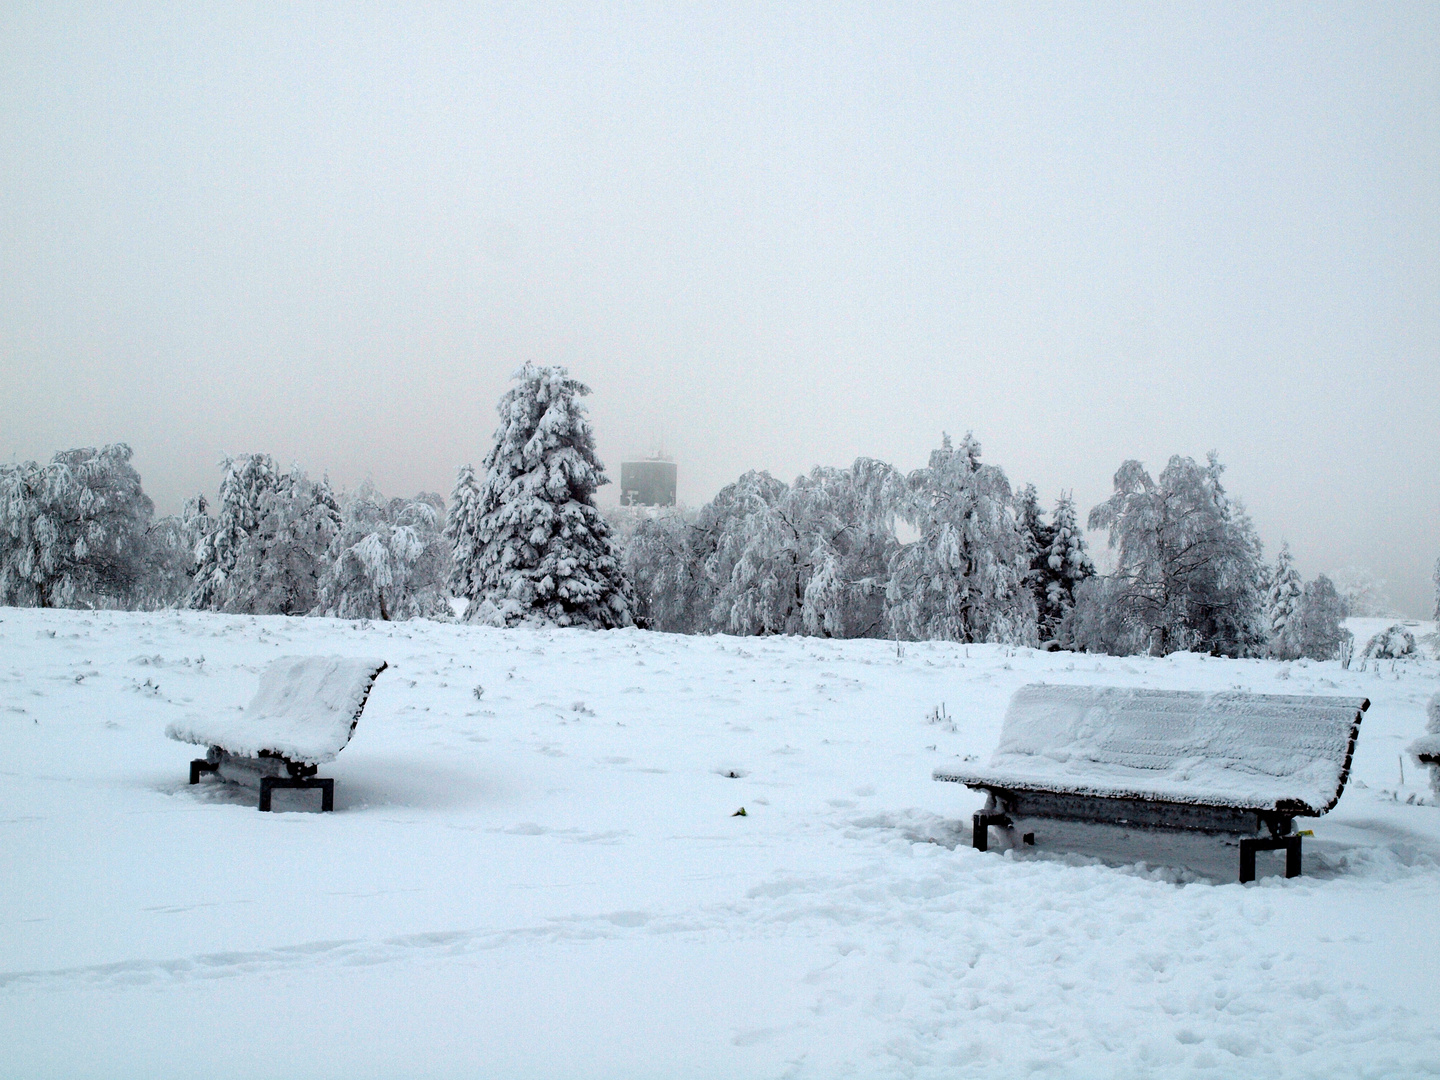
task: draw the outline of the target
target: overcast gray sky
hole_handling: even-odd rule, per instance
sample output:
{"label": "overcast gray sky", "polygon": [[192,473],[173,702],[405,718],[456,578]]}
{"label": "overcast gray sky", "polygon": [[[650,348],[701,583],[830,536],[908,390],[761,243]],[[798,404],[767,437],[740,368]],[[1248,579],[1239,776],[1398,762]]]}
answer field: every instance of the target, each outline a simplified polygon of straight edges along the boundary
{"label": "overcast gray sky", "polygon": [[386,493],[449,492],[457,464],[484,456],[507,377],[523,360],[564,364],[593,387],[592,417],[609,471],[661,438],[679,464],[681,500],[698,505],[750,467],[783,477],[864,454],[916,468],[944,433],[971,430],[1015,483],[1035,482],[1046,502],[1072,488],[1083,512],[1106,496],[1120,461],[1218,452],[1272,553],[1287,538],[1305,575],[1355,564],[1372,567],[1407,614],[1429,614],[1440,514],[1440,5],[1237,5],[461,5],[417,15],[404,5],[96,7],[8,3],[0,7],[0,454],[44,460],[61,447],[125,440],[162,512],[217,484],[221,455],[264,450],[348,486],[369,474]]}

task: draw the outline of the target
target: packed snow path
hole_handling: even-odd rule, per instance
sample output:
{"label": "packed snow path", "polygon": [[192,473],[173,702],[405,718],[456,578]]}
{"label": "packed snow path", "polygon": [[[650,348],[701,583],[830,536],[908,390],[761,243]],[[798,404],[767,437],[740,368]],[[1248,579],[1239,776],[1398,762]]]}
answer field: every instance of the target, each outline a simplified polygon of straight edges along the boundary
{"label": "packed snow path", "polygon": [[[1345,673],[1335,664],[1093,657],[974,646],[785,639],[685,638],[630,631],[503,631],[421,622],[386,624],[174,613],[148,615],[0,609],[0,1076],[257,1076],[290,1059],[311,1076],[712,1077],[1200,1076],[1395,1077],[1440,1074],[1434,944],[1440,937],[1440,816],[1423,773],[1398,755],[1425,727],[1424,703],[1440,686],[1440,665],[1428,659]],[[1256,885],[1234,885],[1232,859],[1200,846],[1082,830],[1071,852],[977,853],[968,848],[969,818],[981,796],[929,779],[936,764],[989,757],[1008,698],[1021,684],[1042,681],[1167,688],[1368,696],[1351,787],[1305,846],[1305,877],[1286,882],[1263,857]],[[188,749],[163,737],[168,722],[243,707],[268,661],[289,652],[381,656],[390,663],[346,752],[335,762],[336,814],[281,791],[267,816],[243,790],[187,782]]]}

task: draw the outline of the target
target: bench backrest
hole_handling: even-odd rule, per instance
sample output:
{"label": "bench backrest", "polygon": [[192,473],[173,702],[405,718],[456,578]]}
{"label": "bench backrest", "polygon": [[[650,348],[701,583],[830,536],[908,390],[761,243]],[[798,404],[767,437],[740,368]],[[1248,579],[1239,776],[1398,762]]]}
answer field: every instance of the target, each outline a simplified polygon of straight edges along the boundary
{"label": "bench backrest", "polygon": [[226,718],[197,717],[171,725],[167,732],[174,739],[209,746],[218,746],[236,756],[276,755],[304,764],[320,764],[332,760],[349,741],[377,675],[388,665],[381,659],[331,656],[290,657],[277,658],[261,674],[257,693],[239,717]]}
{"label": "bench backrest", "polygon": [[1094,795],[1143,794],[1157,799],[1205,804],[1324,813],[1336,803],[1347,779],[1360,719],[1369,702],[1362,698],[1344,698],[1163,691],[1153,689],[1031,684],[1016,692],[1006,713],[1000,740],[985,776],[992,780],[1022,781],[1033,789]]}

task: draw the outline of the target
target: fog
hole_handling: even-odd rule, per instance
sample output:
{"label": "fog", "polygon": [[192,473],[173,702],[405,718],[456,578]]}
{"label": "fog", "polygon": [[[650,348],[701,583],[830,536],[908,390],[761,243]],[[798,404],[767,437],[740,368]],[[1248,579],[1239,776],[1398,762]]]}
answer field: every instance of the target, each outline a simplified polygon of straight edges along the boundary
{"label": "fog", "polygon": [[1106,497],[1120,461],[1218,452],[1272,555],[1288,539],[1304,575],[1368,565],[1407,615],[1428,615],[1440,532],[1440,14],[1435,5],[1115,7],[463,6],[424,16],[382,5],[302,11],[215,4],[124,11],[9,5],[0,12],[0,457],[47,459],[58,448],[125,440],[161,512],[218,485],[221,456],[263,450],[349,486],[369,475],[386,493],[449,492],[458,465],[485,456],[508,375],[525,360],[564,364],[592,387],[592,421],[613,481],[622,459],[663,445],[678,463],[681,501],[699,505],[748,468],[784,477],[865,454],[914,469],[943,436],[971,430],[1014,483],[1035,482],[1045,503],[1072,489],[1082,512]]}

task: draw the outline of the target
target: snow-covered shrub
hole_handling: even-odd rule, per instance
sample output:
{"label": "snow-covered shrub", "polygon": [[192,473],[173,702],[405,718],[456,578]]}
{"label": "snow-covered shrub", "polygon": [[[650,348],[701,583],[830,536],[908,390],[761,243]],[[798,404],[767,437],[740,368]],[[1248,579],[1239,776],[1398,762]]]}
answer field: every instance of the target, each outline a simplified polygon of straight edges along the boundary
{"label": "snow-covered shrub", "polygon": [[446,583],[450,565],[450,545],[439,529],[445,504],[439,495],[423,493],[412,500],[383,498],[368,481],[343,501],[341,525],[329,548],[330,566],[319,583],[316,612],[333,617],[396,620],[418,617],[449,618],[450,610]]}
{"label": "snow-covered shrub", "polygon": [[1300,655],[1296,639],[1297,627],[1293,626],[1304,589],[1303,581],[1295,568],[1287,543],[1282,543],[1271,578],[1266,600],[1266,609],[1270,655],[1278,659],[1291,660]]}
{"label": "snow-covered shrub", "polygon": [[579,398],[591,392],[561,367],[539,367],[528,363],[513,375],[517,385],[505,394],[497,407],[501,420],[485,464],[472,523],[452,530],[452,542],[466,554],[467,564],[458,581],[470,590],[466,620],[515,624],[525,620],[604,629],[632,625],[633,595],[608,525],[594,504],[594,491],[608,481],[595,450],[594,437]]}
{"label": "snow-covered shrub", "polygon": [[998,466],[980,464],[980,446],[968,432],[959,449],[953,448],[947,434],[926,468],[910,473],[898,505],[899,515],[920,533],[918,540],[903,546],[893,559],[887,591],[892,625],[899,637],[961,641],[994,641],[1032,644],[1037,642],[1037,613],[1035,599],[1026,585],[1030,557],[1019,523],[1008,479]]}
{"label": "snow-covered shrub", "polygon": [[1223,469],[1212,452],[1205,467],[1187,457],[1173,456],[1156,481],[1137,460],[1125,461],[1114,476],[1115,494],[1090,512],[1090,528],[1109,530],[1109,546],[1117,551],[1116,588],[1108,593],[1127,629],[1124,639],[1144,638],[1149,651],[1160,656],[1184,648],[1231,656],[1259,655],[1266,640],[1261,589],[1263,574],[1260,541],[1242,507],[1228,499],[1218,479]]}
{"label": "snow-covered shrub", "polygon": [[1361,652],[1362,659],[1395,659],[1411,657],[1417,653],[1414,635],[1406,628],[1398,623],[1372,636]]}
{"label": "snow-covered shrub", "polygon": [[58,452],[45,467],[32,462],[0,466],[0,602],[40,606],[111,605],[133,605],[145,573],[148,529],[154,506],[143,491],[139,475],[130,464],[132,452],[128,444],[118,443],[99,448],[81,448]]}

